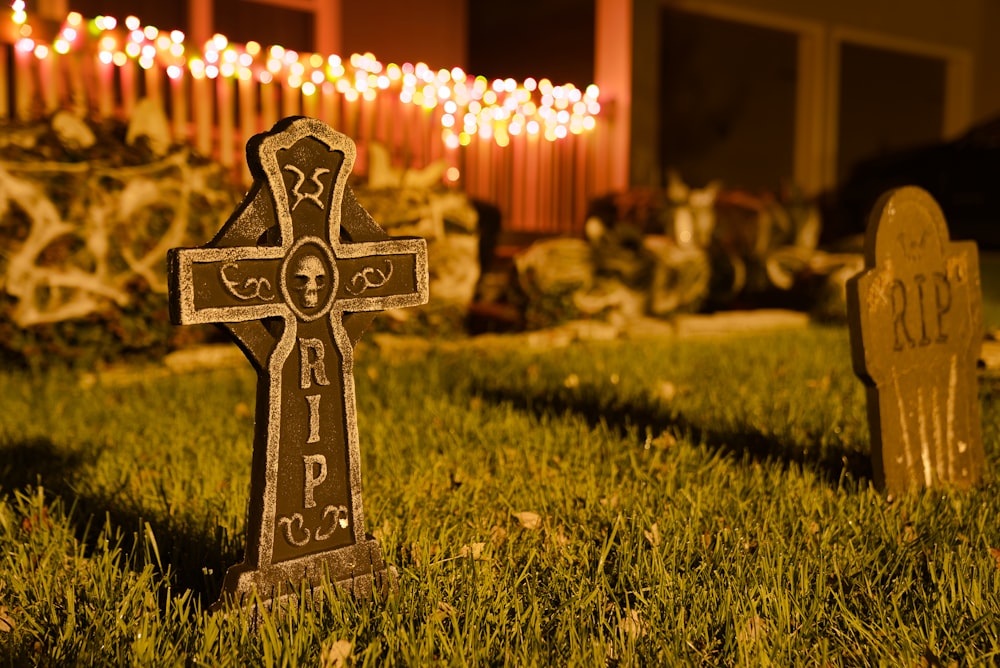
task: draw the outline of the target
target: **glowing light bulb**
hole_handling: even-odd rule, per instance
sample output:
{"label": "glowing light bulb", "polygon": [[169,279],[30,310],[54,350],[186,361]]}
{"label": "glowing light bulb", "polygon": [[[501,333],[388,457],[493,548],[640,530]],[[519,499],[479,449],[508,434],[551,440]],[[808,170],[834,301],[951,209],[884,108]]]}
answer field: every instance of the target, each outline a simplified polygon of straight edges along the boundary
{"label": "glowing light bulb", "polygon": [[176,44],[182,44],[185,38],[185,34],[179,30],[173,30],[170,34],[170,40]]}
{"label": "glowing light bulb", "polygon": [[260,54],[262,48],[260,43],[252,40],[246,43],[245,47],[245,51],[249,56],[254,57]]}
{"label": "glowing light bulb", "polygon": [[54,42],[53,49],[58,53],[63,55],[68,53],[70,49],[70,43],[64,39],[60,38]]}
{"label": "glowing light bulb", "polygon": [[130,31],[134,31],[138,29],[141,24],[138,18],[130,15],[125,20],[125,24],[126,28]]}
{"label": "glowing light bulb", "polygon": [[[83,19],[81,13],[73,11],[68,14],[66,19],[67,23],[71,26],[78,27],[82,24]],[[21,2],[22,6],[25,3]]]}
{"label": "glowing light bulb", "polygon": [[156,39],[159,33],[158,29],[153,26],[146,26],[142,31],[146,39],[151,41]]}

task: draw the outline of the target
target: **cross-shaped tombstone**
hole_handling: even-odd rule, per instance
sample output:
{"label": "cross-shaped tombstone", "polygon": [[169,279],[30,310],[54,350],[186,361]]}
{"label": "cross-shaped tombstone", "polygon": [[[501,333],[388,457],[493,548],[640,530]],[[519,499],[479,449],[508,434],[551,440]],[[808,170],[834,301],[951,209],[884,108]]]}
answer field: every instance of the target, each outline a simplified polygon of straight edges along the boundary
{"label": "cross-shaped tombstone", "polygon": [[253,137],[246,150],[254,184],[241,205],[211,242],[200,248],[171,250],[167,259],[172,320],[178,324],[219,323],[228,329],[258,372],[256,419],[245,560],[227,571],[217,609],[230,598],[239,603],[254,589],[263,600],[295,593],[301,581],[315,588],[325,576],[359,595],[395,585],[394,572],[385,567],[377,540],[366,536],[361,491],[360,459],[353,371],[353,348],[376,311],[425,304],[429,297],[426,241],[418,238],[389,238],[361,207],[346,184],[357,153],[353,141],[321,122],[310,118],[290,118],[278,123],[271,132]]}
{"label": "cross-shaped tombstone", "polygon": [[847,294],[854,371],[866,384],[873,467],[877,484],[892,493],[937,485],[971,486],[981,479],[984,460],[976,368],[983,337],[980,276],[975,242],[951,242],[942,209],[927,192],[912,186],[886,192],[873,210],[865,240],[865,270],[848,281]]}

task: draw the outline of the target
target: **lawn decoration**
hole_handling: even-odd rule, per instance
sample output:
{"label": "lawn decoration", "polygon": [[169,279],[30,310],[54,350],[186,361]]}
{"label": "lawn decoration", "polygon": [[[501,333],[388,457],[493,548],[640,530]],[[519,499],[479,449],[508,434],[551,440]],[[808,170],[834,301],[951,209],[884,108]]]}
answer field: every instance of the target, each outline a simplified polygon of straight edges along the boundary
{"label": "lawn decoration", "polygon": [[865,271],[848,281],[849,317],[854,369],[867,386],[868,415],[871,437],[873,466],[877,483],[894,493],[920,487],[948,484],[966,487],[980,481],[984,460],[976,367],[983,336],[980,276],[975,242],[951,242],[941,208],[925,190],[909,186],[884,194],[872,213],[865,240]]}
{"label": "lawn decoration", "polygon": [[174,249],[168,256],[172,318],[177,324],[221,323],[229,330],[258,372],[257,410],[245,561],[228,569],[217,609],[231,597],[239,604],[255,589],[264,600],[296,593],[302,580],[315,588],[325,576],[358,595],[396,586],[393,570],[385,568],[378,541],[366,536],[361,493],[360,460],[353,376],[353,348],[376,311],[425,304],[429,297],[426,242],[418,238],[389,238],[354,198],[346,184],[357,153],[353,141],[321,122],[307,117],[282,120],[271,132],[253,137],[246,150],[254,184],[243,203],[209,244],[196,249]]}

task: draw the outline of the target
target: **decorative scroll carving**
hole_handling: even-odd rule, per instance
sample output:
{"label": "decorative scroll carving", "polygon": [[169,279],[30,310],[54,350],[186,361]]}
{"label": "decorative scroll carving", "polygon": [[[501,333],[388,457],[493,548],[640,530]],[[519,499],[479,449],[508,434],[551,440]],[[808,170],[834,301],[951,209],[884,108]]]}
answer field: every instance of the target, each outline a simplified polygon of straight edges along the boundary
{"label": "decorative scroll carving", "polygon": [[[241,284],[239,280],[231,280],[226,273],[227,269],[238,270],[238,263],[230,262],[220,266],[219,274],[223,284],[228,292],[238,299],[245,301],[258,299],[264,301],[272,301],[276,295],[269,281],[263,277],[248,277]],[[265,296],[264,291],[270,292]]]}
{"label": "decorative scroll carving", "polygon": [[386,284],[391,277],[393,269],[391,261],[387,259],[384,261],[386,269],[384,270],[371,266],[367,266],[353,276],[345,287],[349,293],[356,295],[360,295],[370,289],[379,288]]}

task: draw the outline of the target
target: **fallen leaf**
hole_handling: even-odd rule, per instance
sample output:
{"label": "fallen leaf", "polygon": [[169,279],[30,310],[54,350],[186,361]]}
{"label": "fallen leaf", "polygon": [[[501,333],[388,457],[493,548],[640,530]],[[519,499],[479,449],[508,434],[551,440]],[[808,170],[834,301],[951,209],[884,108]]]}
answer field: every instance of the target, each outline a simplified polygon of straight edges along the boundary
{"label": "fallen leaf", "polygon": [[541,516],[535,512],[529,511],[523,511],[521,512],[514,513],[522,527],[529,530],[535,530],[541,527]]}
{"label": "fallen leaf", "polygon": [[347,664],[347,660],[351,655],[353,647],[350,641],[341,639],[333,642],[325,652],[321,655],[321,668],[344,668]]}
{"label": "fallen leaf", "polygon": [[675,398],[677,391],[675,384],[669,381],[660,381],[656,387],[656,397],[666,402],[670,402]]}
{"label": "fallen leaf", "polygon": [[484,560],[483,555],[485,543],[481,542],[475,542],[475,543],[463,545],[460,550],[460,556],[464,558],[470,557],[475,561]]}
{"label": "fallen leaf", "polygon": [[238,418],[243,419],[253,417],[252,411],[248,403],[240,401],[236,404],[234,410],[234,415]]}
{"label": "fallen leaf", "polygon": [[564,386],[571,389],[579,386],[580,382],[579,376],[575,373],[567,376],[564,381]]}
{"label": "fallen leaf", "polygon": [[628,636],[634,638],[639,638],[645,636],[647,632],[646,624],[642,620],[639,611],[635,610],[630,610],[625,618],[622,619],[619,625],[621,630]]}
{"label": "fallen leaf", "polygon": [[658,523],[653,523],[649,530],[644,530],[644,535],[647,541],[654,547],[659,545],[661,538],[660,533],[658,527]]}
{"label": "fallen leaf", "polygon": [[819,379],[806,379],[806,386],[810,388],[824,390],[829,389],[831,383],[831,379],[829,375],[826,375]]}
{"label": "fallen leaf", "polygon": [[746,620],[742,628],[737,634],[737,642],[742,646],[754,645],[761,640],[767,635],[767,624],[765,620],[757,615],[755,615]]}
{"label": "fallen leaf", "polygon": [[8,616],[6,606],[0,606],[0,632],[9,633],[15,628],[15,623],[12,617]]}
{"label": "fallen leaf", "polygon": [[996,563],[997,568],[1000,568],[1000,549],[991,547],[990,546],[989,551],[991,555],[994,559]]}
{"label": "fallen leaf", "polygon": [[47,506],[43,506],[40,512],[29,517],[25,517],[22,521],[22,528],[27,534],[36,529],[49,529],[53,526],[51,520],[49,519]]}
{"label": "fallen leaf", "polygon": [[500,545],[507,539],[508,535],[506,528],[499,526],[495,526],[490,530],[491,538],[491,542],[495,545]]}
{"label": "fallen leaf", "polygon": [[456,614],[456,609],[448,603],[443,601],[439,602],[436,610],[431,616],[432,620],[440,622]]}

